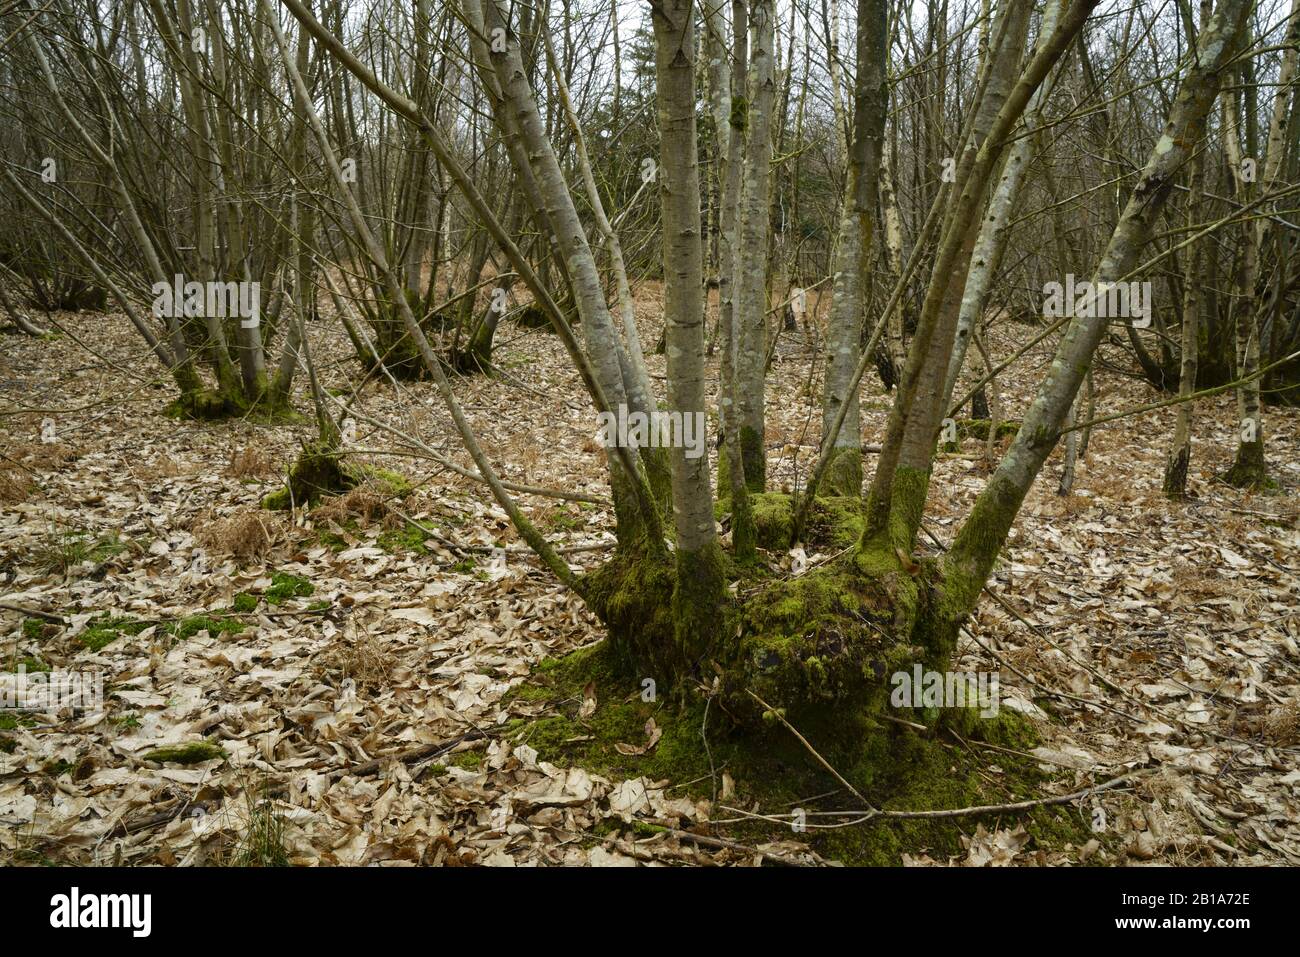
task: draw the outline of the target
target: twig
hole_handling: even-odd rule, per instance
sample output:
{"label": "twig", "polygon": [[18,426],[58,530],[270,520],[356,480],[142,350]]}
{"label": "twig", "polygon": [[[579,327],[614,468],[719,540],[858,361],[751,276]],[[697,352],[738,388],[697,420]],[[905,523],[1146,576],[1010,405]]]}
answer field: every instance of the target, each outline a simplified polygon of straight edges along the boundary
{"label": "twig", "polygon": [[30,617],[37,618],[63,626],[67,626],[67,621],[58,615],[12,603],[4,602],[0,602],[0,609],[4,609],[21,613]]}
{"label": "twig", "polygon": [[879,813],[863,795],[821,756],[819,752],[785,719],[784,715],[767,703],[751,690],[746,688],[746,692],[777,718],[810,752],[823,767],[828,771],[851,793],[856,797],[869,809],[872,814]]}

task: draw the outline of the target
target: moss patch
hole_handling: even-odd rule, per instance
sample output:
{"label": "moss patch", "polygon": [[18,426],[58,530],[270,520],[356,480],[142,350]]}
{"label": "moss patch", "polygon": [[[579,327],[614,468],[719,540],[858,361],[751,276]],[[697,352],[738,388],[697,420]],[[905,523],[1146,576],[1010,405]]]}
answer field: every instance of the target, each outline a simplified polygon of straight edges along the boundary
{"label": "moss patch", "polygon": [[275,572],[272,577],[272,584],[264,593],[263,597],[272,605],[282,604],[294,598],[311,596],[314,592],[314,586],[305,578],[285,572]]}
{"label": "moss patch", "polygon": [[237,613],[246,614],[254,612],[259,604],[259,597],[248,592],[240,592],[234,596],[231,606],[231,610]]}
{"label": "moss patch", "polygon": [[214,636],[222,633],[239,634],[247,627],[242,622],[229,618],[217,618],[207,615],[199,614],[178,621],[164,624],[163,630],[178,640],[186,640],[205,630]]}
{"label": "moss patch", "polygon": [[[803,538],[806,545],[827,550],[839,550],[853,545],[861,537],[863,526],[861,498],[853,496],[829,496],[815,498]],[[764,492],[749,494],[749,500],[759,547],[771,550],[786,551],[792,546],[793,513],[791,496],[783,493]],[[716,517],[720,518],[730,508],[728,500],[719,502],[715,508]]]}
{"label": "moss patch", "polygon": [[425,543],[430,537],[427,531],[415,523],[405,522],[401,528],[388,530],[381,532],[376,541],[377,546],[392,554],[413,553],[419,555],[426,555],[432,553]]}
{"label": "moss patch", "polygon": [[147,752],[141,756],[143,760],[165,763],[172,763],[186,765],[199,763],[217,758],[226,758],[228,754],[225,750],[209,741],[196,741],[179,745],[160,747]]}
{"label": "moss patch", "polygon": [[[721,701],[696,698],[676,707],[661,696],[649,701],[642,683],[627,678],[604,643],[540,665],[527,683],[512,693],[511,700],[546,702],[554,713],[533,721],[516,720],[507,731],[511,742],[535,747],[541,759],[563,766],[579,766],[615,781],[638,777],[668,782],[673,795],[715,798],[724,770],[735,780],[736,795],[724,803],[780,819],[780,823],[761,820],[718,828],[717,835],[752,844],[792,838],[804,840],[825,857],[860,865],[898,865],[903,853],[944,859],[965,854],[961,839],[981,824],[990,829],[1024,823],[1032,838],[1028,849],[1080,846],[1092,837],[1085,814],[1070,807],[1039,808],[1029,814],[925,820],[877,820],[848,827],[791,832],[792,810],[804,808],[810,825],[845,819],[817,817],[817,810],[854,810],[858,803],[777,720],[741,729],[729,720]],[[999,752],[993,767],[984,753],[943,732],[949,721],[967,743],[991,737],[1005,747],[1032,747],[1034,729],[1019,715],[1003,711],[995,722],[970,714],[948,715],[929,733],[863,719],[846,707],[835,722],[817,727],[791,722],[876,808],[902,810],[935,810],[1011,802],[1043,796],[1049,779],[1032,759]],[[645,755],[625,754],[616,745],[645,743],[645,723],[652,717],[663,733],[657,745]],[[598,703],[592,716],[578,717],[586,688],[594,687]],[[714,816],[735,817],[719,809]]]}
{"label": "moss patch", "polygon": [[137,620],[126,617],[104,615],[91,620],[77,639],[83,646],[92,651],[98,651],[124,635],[136,635],[150,626],[150,622]]}

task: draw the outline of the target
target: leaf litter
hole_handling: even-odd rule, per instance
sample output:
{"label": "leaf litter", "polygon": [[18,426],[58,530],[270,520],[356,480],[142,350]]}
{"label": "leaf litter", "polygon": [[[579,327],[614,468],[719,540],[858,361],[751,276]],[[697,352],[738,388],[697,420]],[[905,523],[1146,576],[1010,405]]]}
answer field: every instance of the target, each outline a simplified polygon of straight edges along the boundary
{"label": "leaf litter", "polygon": [[[159,415],[165,392],[87,361],[74,343],[7,336],[1,391],[5,415],[0,420],[0,653],[9,672],[20,662],[103,675],[104,711],[9,716],[0,732],[0,859],[29,863],[142,864],[266,863],[467,866],[826,863],[794,835],[750,848],[727,840],[708,799],[691,800],[675,781],[610,780],[579,767],[556,768],[500,730],[537,707],[505,696],[539,663],[599,639],[598,622],[522,553],[505,515],[469,481],[436,463],[391,454],[405,434],[467,467],[431,386],[363,392],[358,458],[416,477],[417,490],[398,503],[358,489],[312,513],[271,513],[258,505],[281,481],[309,427],[173,422]],[[1189,502],[1167,503],[1159,489],[1172,408],[1097,427],[1071,496],[1054,495],[1052,467],[1031,493],[953,668],[1000,672],[1003,704],[1032,717],[1044,741],[1032,756],[1059,773],[1059,794],[1138,768],[1133,784],[1084,803],[1099,838],[1082,846],[1034,847],[1015,816],[962,821],[964,855],[934,861],[923,847],[904,853],[904,864],[1300,864],[1300,666],[1297,569],[1300,414],[1269,409],[1272,468],[1286,495],[1252,496],[1214,482],[1232,455],[1231,395],[1198,403]],[[517,377],[461,379],[457,388],[484,446],[512,480],[604,500],[598,445],[576,378],[552,336],[511,335],[495,359],[546,390],[517,386]],[[783,335],[770,381],[768,435],[772,487],[789,490],[815,458],[819,362],[809,382],[806,342]],[[594,567],[613,538],[610,507],[523,494],[519,501],[577,567]],[[948,542],[988,473],[980,441],[937,459],[927,520],[938,543]],[[115,325],[82,314],[63,316],[79,337],[125,368],[136,345]],[[346,345],[328,329],[313,328],[313,354],[346,387]],[[1143,388],[1120,378],[1100,391],[1098,417],[1145,402]],[[872,381],[864,389],[864,436],[882,435],[889,400]],[[630,758],[653,751],[661,730],[650,720],[643,740],[616,744]],[[1030,399],[1022,385],[999,383],[1011,417]],[[266,597],[284,581],[311,584],[277,602]],[[1009,352],[1017,331],[995,328],[992,340]],[[730,800],[737,783],[722,771],[720,800]],[[600,707],[592,687],[579,713]],[[654,313],[653,284],[638,310]]]}

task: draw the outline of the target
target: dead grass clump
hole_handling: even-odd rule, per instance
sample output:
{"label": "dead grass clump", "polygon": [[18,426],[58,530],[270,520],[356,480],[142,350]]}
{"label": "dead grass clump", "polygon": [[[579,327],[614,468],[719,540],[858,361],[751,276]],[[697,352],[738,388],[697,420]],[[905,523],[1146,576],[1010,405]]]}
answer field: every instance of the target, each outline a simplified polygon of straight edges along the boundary
{"label": "dead grass clump", "polygon": [[241,508],[229,516],[222,518],[208,512],[197,517],[192,524],[191,531],[203,547],[216,554],[228,554],[241,562],[264,557],[272,548],[281,535],[280,523],[273,517],[255,509]]}
{"label": "dead grass clump", "polygon": [[1239,587],[1236,582],[1224,579],[1217,573],[1207,573],[1200,568],[1190,564],[1179,564],[1172,569],[1171,577],[1173,585],[1183,594],[1195,598],[1211,598],[1234,597],[1238,595]]}
{"label": "dead grass clump", "polygon": [[1271,707],[1267,712],[1239,716],[1236,725],[1236,731],[1245,736],[1256,737],[1275,747],[1290,747],[1300,744],[1300,706],[1294,702],[1287,702]]}
{"label": "dead grass clump", "polygon": [[332,522],[343,527],[349,520],[355,520],[364,527],[379,519],[387,520],[394,517],[388,505],[391,495],[385,493],[384,489],[369,480],[342,494],[328,497],[322,501],[313,514],[313,519],[320,524]]}
{"label": "dead grass clump", "polygon": [[46,443],[16,442],[0,448],[0,503],[15,504],[25,501],[41,489],[37,476],[43,472],[62,471],[80,456],[80,452],[66,443]]}
{"label": "dead grass clump", "polygon": [[367,633],[352,640],[343,639],[326,653],[321,661],[323,676],[333,677],[339,681],[352,680],[358,692],[371,695],[386,689],[390,683],[395,661],[393,653],[372,635]]}
{"label": "dead grass clump", "polygon": [[154,475],[159,477],[170,478],[177,477],[183,474],[184,471],[179,463],[170,456],[164,453],[155,460],[151,467]]}
{"label": "dead grass clump", "polygon": [[39,490],[33,472],[6,458],[0,458],[0,504],[11,505],[20,503],[25,501]]}
{"label": "dead grass clump", "polygon": [[227,469],[227,475],[238,478],[260,478],[276,472],[269,457],[263,450],[252,447],[247,447],[231,453],[230,459]]}

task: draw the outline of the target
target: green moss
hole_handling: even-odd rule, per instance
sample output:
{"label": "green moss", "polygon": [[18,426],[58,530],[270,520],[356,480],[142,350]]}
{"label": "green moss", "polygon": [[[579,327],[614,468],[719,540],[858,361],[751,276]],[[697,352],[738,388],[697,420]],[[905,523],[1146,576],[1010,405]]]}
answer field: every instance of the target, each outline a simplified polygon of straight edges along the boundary
{"label": "green moss", "polygon": [[335,532],[328,530],[319,530],[317,536],[320,543],[335,552],[339,552],[347,549],[349,545],[348,541],[341,535]]}
{"label": "green moss", "polygon": [[744,95],[734,95],[731,102],[731,109],[729,117],[729,123],[732,129],[743,135],[747,127],[748,119],[748,101]]}
{"label": "green moss", "polygon": [[[562,766],[579,766],[615,781],[638,777],[667,782],[672,794],[715,799],[724,769],[734,780],[737,794],[726,803],[790,822],[792,810],[852,810],[858,804],[778,720],[744,728],[728,723],[724,708],[696,697],[676,707],[661,697],[647,702],[639,682],[625,678],[610,646],[604,644],[582,650],[542,668],[506,700],[535,700],[539,690],[552,705],[546,718],[514,722],[507,732],[512,742],[536,748],[540,759]],[[998,771],[990,772],[985,755],[937,735],[923,735],[895,725],[873,723],[847,707],[832,722],[795,724],[814,747],[876,807],[901,810],[940,810],[1041,797],[1049,780],[1033,759],[998,753]],[[878,820],[842,828],[793,833],[789,824],[761,820],[725,827],[719,834],[751,845],[774,840],[805,840],[822,856],[858,865],[898,865],[904,853],[943,860],[965,854],[961,838],[982,821],[986,827],[1006,827],[1023,820],[1033,839],[1028,848],[1081,845],[1093,836],[1077,809],[1041,808],[1028,815],[995,819]],[[986,731],[1022,745],[1032,738],[1032,730],[1020,716],[1003,713],[998,722],[979,721],[965,738],[968,742]],[[645,743],[645,723],[652,717],[663,733],[657,745],[645,755],[623,754],[616,745]],[[596,688],[597,706],[593,715],[578,717],[586,686]],[[657,826],[642,822],[631,827],[647,834]],[[843,822],[808,814],[808,823]]]}
{"label": "green moss", "polygon": [[304,445],[290,472],[287,482],[280,488],[266,495],[262,501],[262,507],[270,510],[285,509],[291,507],[314,507],[323,497],[343,493],[364,483],[374,486],[384,495],[394,498],[404,498],[414,491],[414,485],[405,477],[396,472],[361,463],[344,462],[344,453],[328,441],[317,440]]}
{"label": "green moss", "polygon": [[364,464],[349,467],[354,469],[359,477],[380,486],[382,491],[393,498],[402,499],[407,497],[415,490],[415,486],[410,479],[397,472]]}
{"label": "green moss", "polygon": [[530,303],[514,312],[512,318],[517,325],[534,329],[552,329],[550,319],[546,310],[536,303]]}
{"label": "green moss", "polygon": [[46,762],[41,768],[42,772],[53,778],[57,778],[71,771],[76,767],[75,763],[64,759],[57,759]]}
{"label": "green moss", "polygon": [[29,715],[7,711],[0,711],[0,731],[12,731],[21,727],[25,728],[34,726],[35,722]]}
{"label": "green moss", "polygon": [[427,555],[432,553],[425,543],[429,538],[429,533],[422,527],[414,523],[407,522],[399,529],[392,529],[381,532],[377,539],[376,544],[386,551],[394,554],[409,553],[420,555]]}
{"label": "green moss", "polygon": [[746,601],[740,624],[740,655],[726,684],[735,687],[734,709],[752,712],[759,706],[743,692],[752,691],[774,706],[786,708],[803,720],[821,720],[823,711],[854,710],[868,716],[880,710],[887,695],[885,676],[913,659],[913,649],[907,644],[915,602],[915,586],[904,573],[879,577],[863,574],[852,554],[795,578],[767,586]]}
{"label": "green moss", "polygon": [[1269,476],[1262,438],[1252,442],[1243,442],[1239,443],[1234,463],[1219,479],[1232,487],[1257,491],[1272,491],[1278,488],[1277,482]]}
{"label": "green moss", "polygon": [[314,506],[324,496],[336,494],[349,490],[358,484],[356,478],[343,468],[342,460],[343,456],[335,444],[322,439],[304,444],[290,471],[288,480],[283,488],[264,497],[262,507],[270,509]]}
{"label": "green moss", "polygon": [[727,631],[725,617],[722,613],[726,586],[722,549],[715,540],[698,549],[690,550],[680,547],[675,551],[676,580],[672,596],[672,612],[674,623],[674,653],[678,658],[678,674],[698,663],[718,654],[720,639]]}
{"label": "green moss", "polygon": [[38,641],[46,637],[46,623],[40,619],[30,618],[25,618],[22,623],[21,627],[23,638],[29,641]]}
{"label": "green moss", "polygon": [[756,430],[743,425],[740,430],[740,439],[741,457],[744,464],[746,486],[751,492],[760,493],[765,490],[766,476],[766,452],[763,442],[763,438]]}
{"label": "green moss", "polygon": [[194,764],[218,758],[227,758],[226,750],[208,741],[202,740],[179,745],[160,747],[147,752],[141,756],[143,760],[165,763],[172,763],[186,765]]}
{"label": "green moss", "polygon": [[579,515],[574,515],[564,508],[557,508],[546,517],[546,522],[552,529],[564,531],[574,530],[584,527],[587,522]]}
{"label": "green moss", "polygon": [[[863,528],[863,518],[860,498],[851,496],[819,497],[814,502],[803,537],[804,544],[816,549],[841,550],[855,544],[861,536]],[[748,495],[759,547],[766,549],[784,551],[792,546],[793,513],[791,496],[783,493],[767,492]],[[715,507],[719,518],[727,506],[720,503]]]}
{"label": "green moss", "polygon": [[161,411],[162,416],[179,421],[212,421],[236,417],[243,421],[268,425],[284,425],[304,423],[307,419],[284,402],[276,403],[265,387],[259,390],[259,399],[250,402],[241,395],[225,395],[213,390],[201,388],[185,393],[166,405]]}
{"label": "green moss", "polygon": [[293,503],[287,486],[278,489],[264,496],[261,502],[261,507],[268,510],[285,510],[290,508]]}
{"label": "green moss", "polygon": [[82,645],[92,651],[100,650],[123,635],[136,635],[148,627],[150,622],[134,620],[129,618],[104,615],[91,620],[77,639]]}
{"label": "green moss", "polygon": [[233,597],[231,608],[236,613],[246,614],[254,612],[259,604],[259,597],[247,592],[240,592]]}
{"label": "green moss", "polygon": [[12,668],[8,667],[10,662],[6,661],[4,670],[9,671],[18,672],[19,668],[23,669],[25,673],[47,672],[51,671],[51,667],[40,659],[29,655],[19,658],[12,663]]}
{"label": "green moss", "polygon": [[860,448],[836,448],[827,464],[822,485],[827,492],[845,496],[860,497],[863,483],[862,454]]}
{"label": "green moss", "polygon": [[213,636],[224,633],[235,634],[241,633],[247,627],[241,622],[228,618],[216,618],[202,614],[189,617],[177,622],[165,623],[162,629],[179,640],[187,640],[202,631],[206,630]]}
{"label": "green moss", "polygon": [[448,760],[449,765],[468,770],[477,770],[481,767],[484,755],[481,751],[475,750],[467,750],[451,755]]}
{"label": "green moss", "polygon": [[672,598],[675,575],[672,565],[626,552],[616,552],[615,557],[586,576],[580,584],[588,605],[607,626],[612,653],[629,675],[656,676],[655,680],[667,689],[678,661],[672,647],[676,631],[672,608]]}
{"label": "green moss", "polygon": [[294,598],[311,596],[314,592],[314,586],[306,578],[283,572],[275,572],[272,577],[272,585],[262,594],[268,603],[274,605],[282,604]]}
{"label": "green moss", "polygon": [[980,741],[1006,748],[1027,752],[1040,744],[1040,737],[1033,725],[1024,715],[1005,709],[999,709],[996,714],[985,716],[978,707],[946,708],[940,710],[938,723],[941,727],[952,730],[966,740]]}
{"label": "green moss", "polygon": [[[987,419],[965,419],[956,421],[957,431],[960,438],[974,438],[987,441],[991,421]],[[1001,439],[1008,436],[1014,437],[1018,432],[1020,423],[1013,421],[999,421],[996,428],[995,439]]]}

